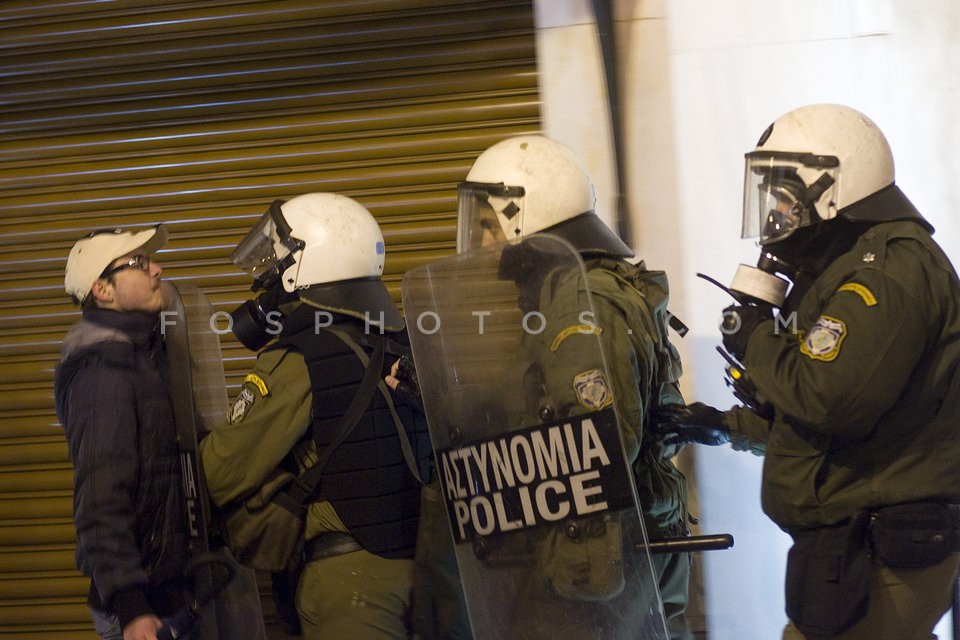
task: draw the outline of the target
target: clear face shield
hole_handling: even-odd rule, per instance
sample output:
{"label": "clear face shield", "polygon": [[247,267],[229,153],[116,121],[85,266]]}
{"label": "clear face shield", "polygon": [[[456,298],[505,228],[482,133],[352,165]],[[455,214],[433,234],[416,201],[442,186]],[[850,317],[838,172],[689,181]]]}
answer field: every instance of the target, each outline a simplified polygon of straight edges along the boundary
{"label": "clear face shield", "polygon": [[503,184],[464,182],[458,186],[458,223],[457,252],[461,253],[502,242],[508,239],[519,238],[522,234],[525,191],[523,187],[510,187]]}
{"label": "clear face shield", "polygon": [[759,237],[761,245],[767,245],[783,240],[799,228],[813,224],[825,219],[818,211],[817,206],[824,212],[829,211],[837,201],[839,161],[835,156],[825,156],[803,153],[769,152],[760,151],[746,154],[742,238]]}
{"label": "clear face shield", "polygon": [[230,257],[231,261],[254,278],[253,290],[265,289],[274,284],[283,272],[295,263],[293,254],[302,249],[305,243],[291,236],[292,231],[281,213],[282,200],[276,200],[270,204],[269,210],[262,216],[234,250]]}

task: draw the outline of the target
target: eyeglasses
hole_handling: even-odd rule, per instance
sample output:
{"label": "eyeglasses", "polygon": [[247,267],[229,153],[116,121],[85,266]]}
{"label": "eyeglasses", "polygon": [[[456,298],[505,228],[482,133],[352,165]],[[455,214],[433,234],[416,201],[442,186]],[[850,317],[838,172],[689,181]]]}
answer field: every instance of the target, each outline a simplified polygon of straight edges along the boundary
{"label": "eyeglasses", "polygon": [[135,255],[125,263],[105,270],[100,276],[101,279],[108,278],[114,274],[127,269],[134,268],[134,267],[141,271],[145,272],[149,271],[152,262],[150,256],[142,255]]}

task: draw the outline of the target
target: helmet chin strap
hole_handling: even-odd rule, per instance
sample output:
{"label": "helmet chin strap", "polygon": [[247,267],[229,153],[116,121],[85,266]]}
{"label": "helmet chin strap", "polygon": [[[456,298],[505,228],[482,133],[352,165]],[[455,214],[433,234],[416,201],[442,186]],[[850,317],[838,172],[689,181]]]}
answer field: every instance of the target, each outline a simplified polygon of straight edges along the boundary
{"label": "helmet chin strap", "polygon": [[816,208],[816,203],[831,186],[835,183],[835,179],[825,172],[806,189],[804,196],[806,205],[810,211],[811,219],[815,218],[821,221],[823,220]]}
{"label": "helmet chin strap", "polygon": [[835,183],[835,179],[826,172],[824,172],[818,179],[807,188],[806,192],[806,196],[809,202],[814,203]]}

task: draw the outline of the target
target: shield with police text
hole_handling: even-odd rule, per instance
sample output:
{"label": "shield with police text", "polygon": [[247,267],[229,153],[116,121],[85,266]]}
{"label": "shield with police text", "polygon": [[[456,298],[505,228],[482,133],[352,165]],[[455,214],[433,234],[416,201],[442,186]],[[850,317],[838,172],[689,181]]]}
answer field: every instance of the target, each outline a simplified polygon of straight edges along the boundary
{"label": "shield with police text", "polygon": [[408,271],[403,280],[403,305],[470,620],[475,638],[533,639],[546,638],[666,639],[666,626],[620,426],[616,398],[601,344],[604,328],[596,319],[582,261],[568,242],[542,233],[517,242],[486,247]]}
{"label": "shield with police text", "polygon": [[216,314],[206,295],[194,286],[163,281],[165,307],[160,316],[161,331],[164,337],[169,365],[169,384],[178,436],[190,558],[186,571],[193,587],[192,603],[170,619],[158,637],[180,638],[190,628],[190,638],[197,640],[264,640],[266,636],[255,572],[251,568],[239,566],[226,547],[212,545],[214,525],[198,449],[198,441],[208,432],[226,422],[227,396]]}

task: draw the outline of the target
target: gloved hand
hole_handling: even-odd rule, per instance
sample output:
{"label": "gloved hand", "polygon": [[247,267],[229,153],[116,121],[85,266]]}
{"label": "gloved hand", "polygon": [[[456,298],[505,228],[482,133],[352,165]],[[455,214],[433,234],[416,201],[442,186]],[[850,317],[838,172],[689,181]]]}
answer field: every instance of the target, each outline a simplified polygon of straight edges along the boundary
{"label": "gloved hand", "polygon": [[744,356],[750,336],[759,324],[767,320],[773,319],[773,307],[768,304],[751,304],[747,305],[733,305],[726,307],[723,311],[723,320],[720,327],[722,335],[722,341],[725,348],[737,359],[741,361]]}
{"label": "gloved hand", "polygon": [[404,355],[399,358],[392,366],[390,375],[385,377],[385,382],[394,391],[394,395],[401,401],[424,414],[424,409],[418,380],[413,360]]}
{"label": "gloved hand", "polygon": [[706,404],[698,402],[687,405],[671,404],[660,406],[651,416],[650,424],[653,431],[668,445],[688,443],[696,443],[713,446],[721,445],[730,442],[730,433],[724,418],[724,413]]}

